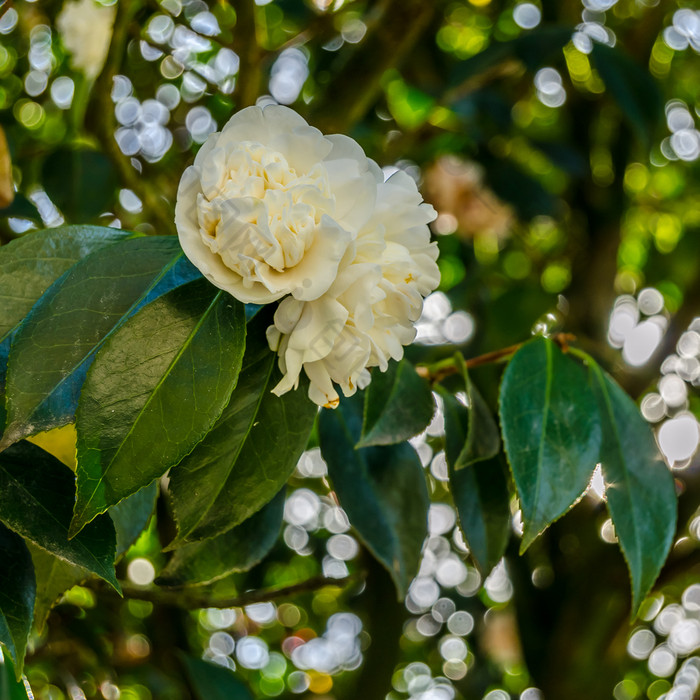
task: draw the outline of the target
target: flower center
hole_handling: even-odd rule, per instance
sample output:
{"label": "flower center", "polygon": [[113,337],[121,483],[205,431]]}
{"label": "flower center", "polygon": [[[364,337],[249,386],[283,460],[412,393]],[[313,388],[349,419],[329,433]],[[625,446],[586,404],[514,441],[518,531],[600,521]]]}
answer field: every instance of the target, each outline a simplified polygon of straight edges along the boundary
{"label": "flower center", "polygon": [[334,207],[325,167],[319,162],[307,173],[300,173],[291,167],[282,153],[255,142],[239,142],[230,152],[219,154],[217,180],[213,182],[203,182],[203,193],[199,203],[199,221],[202,238],[212,251],[220,256],[225,264],[245,278],[254,273],[258,265],[263,263],[279,273],[298,264],[313,242],[316,230],[324,213],[332,214]]}

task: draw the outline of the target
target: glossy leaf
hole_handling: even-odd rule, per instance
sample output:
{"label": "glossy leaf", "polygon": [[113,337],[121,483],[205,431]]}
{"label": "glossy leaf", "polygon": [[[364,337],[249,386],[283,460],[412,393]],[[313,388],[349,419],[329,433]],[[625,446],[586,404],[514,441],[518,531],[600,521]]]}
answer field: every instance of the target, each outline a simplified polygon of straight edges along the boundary
{"label": "glossy leaf", "polygon": [[390,446],[379,446],[355,449],[362,427],[362,398],[356,396],[342,401],[340,407],[334,410],[323,410],[320,415],[319,428],[321,451],[328,465],[329,475],[341,505],[345,510],[351,523],[367,547],[389,572],[394,581],[399,599],[403,599],[410,583],[418,571],[424,538],[427,534],[427,518],[429,498],[423,470],[414,449],[407,443]]}
{"label": "glossy leaf", "polygon": [[69,220],[77,222],[89,221],[110,208],[115,198],[118,182],[117,174],[109,158],[99,151],[84,149],[60,148],[49,156],[43,164],[42,182],[50,198]]}
{"label": "glossy leaf", "polygon": [[229,669],[192,657],[182,654],[181,658],[188,677],[194,690],[198,700],[253,700],[253,696],[243,683],[237,679]]}
{"label": "glossy leaf", "polygon": [[14,667],[10,658],[6,656],[3,656],[0,650],[0,700],[33,700],[33,696],[29,690],[28,682],[23,678],[19,680],[17,679]]}
{"label": "glossy leaf", "polygon": [[249,324],[246,350],[238,384],[227,407],[209,434],[170,474],[170,491],[179,534],[172,547],[187,541],[196,541],[222,534],[245,520],[262,508],[286,483],[305,447],[317,412],[317,406],[309,400],[304,385],[279,397],[270,392],[281,377],[277,365],[277,355],[269,350],[264,332],[270,321],[270,313],[260,313]]}
{"label": "glossy leaf", "polygon": [[506,451],[520,500],[524,525],[521,551],[525,550],[542,531],[570,508],[586,490],[598,459],[601,436],[600,420],[595,399],[583,367],[565,354],[550,340],[540,337],[529,342],[516,353],[506,368],[500,390],[500,416]]}
{"label": "glossy leaf", "polygon": [[89,254],[135,235],[120,230],[94,226],[66,226],[31,233],[0,247],[0,342],[4,341],[17,327],[45,291],[56,280],[77,262]]}
{"label": "glossy leaf", "polygon": [[429,383],[417,374],[414,368],[408,360],[404,359],[399,362],[390,362],[387,371],[382,373],[375,369],[372,374],[372,381],[365,393],[365,399],[362,435],[357,447],[364,447],[399,443],[422,432],[431,420],[434,410],[434,403]]}
{"label": "glossy leaf", "polygon": [[262,560],[269,552],[276,542],[282,522],[286,490],[284,487],[273,499],[259,511],[235,527],[221,535],[203,541],[184,545],[175,550],[174,555],[157,580],[158,585],[170,586],[191,585],[210,583],[235,572],[247,571]]}
{"label": "glossy leaf", "polygon": [[71,540],[67,537],[75,495],[74,475],[71,470],[55,458],[29,442],[21,442],[0,453],[0,519],[7,527],[43,549],[66,561],[86,569],[107,581],[117,590],[119,589],[114,570],[115,548],[116,539],[113,524],[107,515],[97,519]]}
{"label": "glossy leaf", "polygon": [[36,590],[36,582],[31,557],[22,537],[0,525],[0,642],[9,652],[14,661],[19,676],[22,670],[27,642],[31,628]]}
{"label": "glossy leaf", "polygon": [[632,610],[635,615],[656,580],[672,546],[676,529],[677,507],[674,479],[659,454],[650,426],[643,418],[634,402],[591,358],[587,358],[592,383],[602,419],[602,441],[600,453],[600,462],[605,483],[607,504],[617,536],[631,575],[632,593]]}
{"label": "glossy leaf", "polygon": [[493,458],[479,461],[457,471],[456,467],[463,452],[469,429],[471,412],[449,392],[442,387],[438,387],[438,392],[443,399],[445,423],[445,454],[447,461],[450,487],[459,518],[460,526],[473,558],[482,574],[486,576],[504,555],[510,534],[510,520],[509,495],[504,471],[499,459]]}
{"label": "glossy leaf", "polygon": [[244,305],[202,278],[172,291],[143,308],[110,337],[98,354],[86,377],[76,415],[78,465],[77,470],[77,496],[71,534],[77,532],[97,515],[154,481],[183,458],[207,433],[227,404],[239,375],[245,344],[246,323]]}
{"label": "glossy leaf", "polygon": [[591,53],[592,63],[598,72],[611,96],[616,100],[625,116],[643,143],[649,143],[652,135],[663,117],[664,111],[663,98],[657,84],[647,71],[617,47],[612,47],[594,41]]}
{"label": "glossy leaf", "polygon": [[138,538],[141,533],[146,527],[155,510],[158,491],[158,483],[154,483],[123,500],[109,510],[109,515],[113,522],[116,534],[116,559],[120,558]]}
{"label": "glossy leaf", "polygon": [[13,337],[22,321],[34,305],[53,283],[82,258],[89,254],[135,235],[115,229],[91,226],[68,226],[30,233],[0,248],[0,431],[5,427],[5,384],[8,358]]}
{"label": "glossy leaf", "polygon": [[488,460],[496,456],[500,451],[501,444],[499,430],[490,409],[476,387],[470,379],[464,359],[460,353],[455,359],[459,366],[464,385],[468,419],[466,430],[461,450],[453,459],[452,463],[455,470],[460,470],[465,467],[483,460]]}
{"label": "glossy leaf", "polygon": [[200,275],[184,257],[175,237],[142,237],[122,241],[90,255],[72,267],[35,305],[15,337],[10,353],[7,381],[7,427],[1,444],[5,446],[26,436],[72,422],[78,397],[88,367],[105,339],[142,305],[166,292]]}
{"label": "glossy leaf", "polygon": [[66,591],[76,585],[80,584],[92,576],[90,572],[83,568],[65,561],[30,543],[29,548],[34,567],[37,583],[37,593],[34,606],[34,626],[41,632],[52,609]]}

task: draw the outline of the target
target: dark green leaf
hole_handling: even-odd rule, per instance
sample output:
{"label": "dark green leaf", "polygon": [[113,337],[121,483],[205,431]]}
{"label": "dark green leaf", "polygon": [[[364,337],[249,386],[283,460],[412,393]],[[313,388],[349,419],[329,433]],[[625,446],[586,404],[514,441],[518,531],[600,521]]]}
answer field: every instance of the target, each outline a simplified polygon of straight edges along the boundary
{"label": "dark green leaf", "polygon": [[673,477],[661,459],[649,424],[644,420],[634,402],[591,358],[586,358],[602,421],[602,440],[600,459],[606,490],[607,504],[619,542],[630,571],[632,587],[632,609],[635,614],[657,578],[673,543],[676,528],[677,510],[676,497]]}
{"label": "dark green leaf", "polygon": [[648,144],[664,113],[664,103],[659,87],[647,70],[618,48],[594,42],[591,54],[592,62],[613,98],[617,101],[624,115],[643,143]]}
{"label": "dark green leaf", "polygon": [[149,486],[137,492],[121,501],[109,510],[109,514],[114,524],[116,535],[116,559],[120,558],[136,540],[147,525],[155,509],[156,500],[158,493],[158,485],[154,482]]}
{"label": "dark green leaf", "polygon": [[397,362],[391,361],[386,372],[372,371],[372,381],[365,393],[365,402],[362,435],[357,447],[393,444],[401,442],[423,431],[430,421],[434,411],[434,403],[429,383],[417,374],[414,368],[407,359]]}
{"label": "dark green leaf", "polygon": [[35,305],[17,333],[11,348],[7,380],[7,426],[1,445],[10,444],[26,436],[72,422],[81,386],[94,355],[106,338],[143,304],[192,279],[199,274],[184,257],[175,237],[142,237],[122,241],[92,254],[73,266]]}
{"label": "dark green leaf", "polygon": [[184,545],[178,548],[157,581],[159,585],[171,586],[205,584],[213,582],[234,572],[247,571],[262,560],[271,550],[277,539],[282,521],[286,490],[284,487],[272,500],[259,511],[235,527],[221,535],[204,541]]}
{"label": "dark green leaf", "polygon": [[98,518],[73,539],[68,540],[68,531],[75,495],[74,475],[70,469],[42,449],[28,442],[21,442],[0,453],[0,520],[9,528],[41,548],[70,563],[83,567],[107,581],[117,590],[119,589],[114,570],[115,548],[116,539],[113,525],[108,515]]}
{"label": "dark green leaf", "polygon": [[362,398],[357,396],[343,401],[338,409],[321,411],[319,426],[321,451],[328,464],[329,475],[340,502],[353,526],[368,548],[392,576],[400,599],[404,597],[411,581],[418,571],[423,543],[427,533],[427,518],[429,498],[423,470],[415,451],[408,443],[355,449],[362,427]]}
{"label": "dark green leaf", "polygon": [[0,431],[4,428],[5,401],[4,394],[7,365],[11,342],[20,324],[33,306],[50,286],[79,260],[91,253],[134,235],[115,229],[90,226],[70,226],[51,229],[28,234],[0,248]]}
{"label": "dark green leaf", "polygon": [[0,700],[33,700],[33,695],[29,692],[27,683],[25,679],[17,680],[14,667],[10,658],[4,657],[0,652]]}
{"label": "dark green leaf", "polygon": [[60,148],[49,156],[43,164],[42,181],[48,195],[69,221],[84,222],[89,220],[111,208],[115,198],[118,179],[110,159],[98,151],[83,149]]}
{"label": "dark green leaf", "polygon": [[245,346],[246,327],[244,306],[228,294],[219,290],[203,278],[171,291],[144,307],[107,340],[87,374],[76,413],[77,447],[77,496],[71,534],[77,532],[97,515],[152,482],[181,460],[207,433],[227,404],[239,375]]}
{"label": "dark green leaf", "polygon": [[237,679],[230,670],[193,657],[186,656],[182,653],[181,658],[186,671],[198,700],[253,700],[253,696],[243,683]]}
{"label": "dark green leaf", "polygon": [[20,536],[0,525],[0,642],[9,652],[17,668],[17,676],[21,676],[28,637],[31,628],[36,590],[36,582],[31,557],[24,541]]}
{"label": "dark green leaf", "polygon": [[552,341],[541,337],[528,342],[516,353],[506,368],[500,390],[500,415],[506,451],[520,500],[523,515],[524,531],[521,550],[525,550],[540,533],[574,504],[587,487],[598,459],[601,436],[600,420],[595,399],[582,366],[562,353]]}
{"label": "dark green leaf", "polygon": [[463,534],[476,564],[485,577],[505,553],[510,533],[510,520],[509,497],[506,479],[500,460],[493,458],[478,462],[457,471],[456,466],[465,446],[471,417],[465,406],[443,387],[438,387],[438,392],[444,401],[445,433],[445,453],[448,464],[450,485]]}
{"label": "dark green leaf", "polygon": [[279,397],[270,392],[281,377],[277,367],[277,355],[269,350],[264,332],[270,321],[270,314],[261,312],[249,323],[247,345],[239,381],[227,407],[207,437],[170,473],[170,488],[179,534],[174,546],[182,542],[206,539],[226,532],[260,510],[287,481],[306,445],[318,407],[308,399],[304,385]]}
{"label": "dark green leaf", "polygon": [[67,590],[91,577],[91,573],[85,569],[61,559],[29,543],[29,548],[34,566],[37,583],[37,593],[34,608],[34,624],[38,631],[42,631],[51,610]]}
{"label": "dark green leaf", "polygon": [[453,461],[454,470],[460,470],[465,467],[483,460],[488,460],[496,456],[500,452],[501,443],[498,427],[490,410],[483,398],[469,377],[464,359],[461,354],[457,354],[456,359],[460,367],[464,383],[466,399],[468,410],[468,423],[465,437],[460,451]]}

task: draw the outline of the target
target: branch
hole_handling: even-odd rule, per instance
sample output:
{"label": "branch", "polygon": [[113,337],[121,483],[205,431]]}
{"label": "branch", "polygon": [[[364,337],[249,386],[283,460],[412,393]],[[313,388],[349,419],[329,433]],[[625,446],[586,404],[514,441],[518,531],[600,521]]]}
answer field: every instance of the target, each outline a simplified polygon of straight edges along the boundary
{"label": "branch", "polygon": [[[419,375],[429,380],[433,384],[437,383],[449,376],[459,373],[460,369],[452,357],[430,366],[420,365],[415,368]],[[497,363],[508,359],[528,341],[520,343],[484,354],[465,360],[466,368],[470,369],[489,364]],[[568,348],[568,344],[576,339],[575,335],[568,333],[556,333],[549,338],[558,345],[566,352]]]}
{"label": "branch", "polygon": [[236,110],[254,104],[260,95],[260,86],[262,74],[261,67],[261,53],[257,39],[256,8],[254,0],[240,0],[234,4],[237,18],[234,30],[233,44],[240,59],[240,64],[233,96],[236,104]]}
{"label": "branch", "polygon": [[114,109],[111,98],[111,91],[114,77],[119,73],[129,34],[129,24],[142,5],[139,1],[117,3],[117,11],[110,46],[105,64],[95,83],[94,94],[94,109],[91,114],[92,130],[114,165],[124,185],[136,193],[143,203],[145,211],[152,219],[161,233],[175,234],[174,215],[170,206],[150,184],[131,164],[130,159],[121,152],[114,136],[116,129]]}
{"label": "branch", "polygon": [[381,80],[387,70],[399,66],[430,24],[436,10],[437,3],[423,0],[383,0],[371,18],[365,18],[367,29],[366,37],[353,49],[346,63],[334,77],[327,89],[323,101],[314,112],[312,122],[325,133],[346,133],[365,116],[377,100],[381,91]]}
{"label": "branch", "polygon": [[149,587],[140,586],[126,582],[120,582],[124,597],[187,609],[208,608],[226,608],[241,607],[255,603],[271,601],[331,586],[343,588],[355,582],[363,581],[365,577],[365,572],[358,572],[341,579],[329,579],[322,576],[315,577],[301,582],[280,588],[264,589],[249,591],[233,597],[218,598],[202,594],[197,594],[187,590],[167,590],[153,586]]}

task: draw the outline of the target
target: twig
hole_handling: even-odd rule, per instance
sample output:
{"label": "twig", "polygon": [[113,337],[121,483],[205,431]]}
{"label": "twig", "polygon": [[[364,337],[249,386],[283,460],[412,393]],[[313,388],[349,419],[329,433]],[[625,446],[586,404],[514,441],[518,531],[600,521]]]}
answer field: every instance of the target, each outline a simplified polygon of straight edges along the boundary
{"label": "twig", "polygon": [[[419,366],[415,368],[419,375],[427,379],[433,384],[437,383],[449,376],[457,373],[461,370],[451,357],[450,358],[431,366]],[[523,342],[493,351],[465,360],[465,364],[468,369],[499,362],[507,359],[523,346]],[[566,352],[568,348],[568,344],[576,339],[575,335],[568,333],[556,333],[549,338],[558,345]]]}
{"label": "twig", "polygon": [[129,24],[142,5],[139,1],[117,3],[117,11],[108,55],[103,68],[95,83],[94,92],[94,110],[91,121],[92,127],[104,150],[113,163],[124,185],[136,193],[143,203],[145,210],[155,223],[159,233],[175,234],[174,216],[170,206],[132,166],[129,158],[122,153],[115,139],[116,124],[111,96],[113,79],[119,72],[129,36]]}
{"label": "twig", "polygon": [[261,53],[257,38],[256,9],[254,0],[240,0],[234,4],[237,16],[233,40],[234,48],[240,59],[240,64],[233,95],[237,109],[254,104],[259,96],[261,79]]}
{"label": "twig", "polygon": [[188,609],[207,608],[226,608],[241,607],[255,603],[271,601],[332,586],[342,588],[356,582],[364,580],[365,572],[358,572],[341,579],[330,579],[322,576],[314,577],[298,583],[278,588],[254,590],[233,597],[219,598],[201,594],[195,594],[188,590],[168,590],[154,586],[146,587],[140,586],[126,582],[120,582],[124,597]]}

